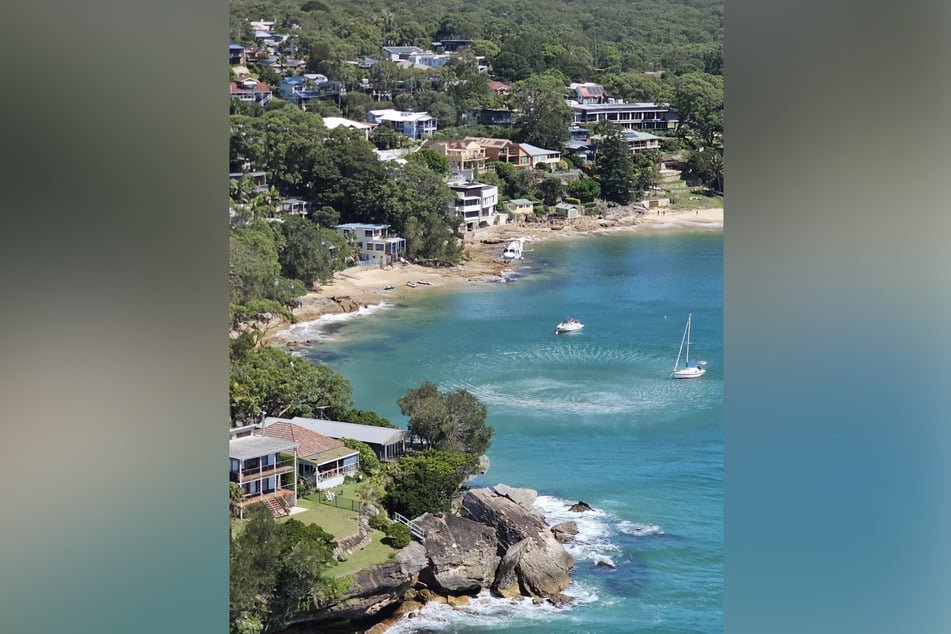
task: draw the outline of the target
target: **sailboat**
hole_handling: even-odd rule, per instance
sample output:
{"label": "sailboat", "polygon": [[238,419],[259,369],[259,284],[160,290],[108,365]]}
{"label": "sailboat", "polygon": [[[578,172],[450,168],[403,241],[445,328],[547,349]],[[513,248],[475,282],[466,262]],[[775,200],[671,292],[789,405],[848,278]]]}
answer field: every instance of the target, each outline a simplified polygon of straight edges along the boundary
{"label": "sailboat", "polygon": [[[670,377],[680,379],[701,378],[706,373],[706,362],[702,361],[696,362],[691,366],[689,359],[690,335],[692,314],[689,314],[681,344],[675,364]],[[679,366],[680,359],[686,350],[685,365],[682,369]]]}

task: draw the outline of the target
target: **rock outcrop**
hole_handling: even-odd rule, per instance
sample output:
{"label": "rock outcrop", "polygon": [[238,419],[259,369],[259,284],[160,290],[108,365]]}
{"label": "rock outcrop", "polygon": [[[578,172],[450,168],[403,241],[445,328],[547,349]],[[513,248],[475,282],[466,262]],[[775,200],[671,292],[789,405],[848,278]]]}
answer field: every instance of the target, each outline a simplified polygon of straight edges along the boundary
{"label": "rock outcrop", "polygon": [[413,522],[426,533],[425,550],[428,566],[420,572],[420,581],[437,593],[449,595],[476,593],[482,588],[491,586],[499,560],[496,534],[492,527],[458,516],[442,514],[433,515],[426,513]]}
{"label": "rock outcrop", "polygon": [[554,536],[542,515],[515,500],[534,500],[533,491],[513,489],[500,484],[493,489],[485,488],[469,490],[463,499],[463,506],[473,520],[487,524],[495,529],[500,548],[504,553],[493,589],[503,596],[511,596],[514,591],[516,581],[521,595],[546,598],[563,601],[562,591],[566,589],[570,580],[569,572],[574,566],[574,560]]}
{"label": "rock outcrop", "polygon": [[572,541],[576,535],[580,532],[576,522],[572,521],[567,521],[555,525],[551,527],[551,531],[555,538],[561,543],[566,543]]}

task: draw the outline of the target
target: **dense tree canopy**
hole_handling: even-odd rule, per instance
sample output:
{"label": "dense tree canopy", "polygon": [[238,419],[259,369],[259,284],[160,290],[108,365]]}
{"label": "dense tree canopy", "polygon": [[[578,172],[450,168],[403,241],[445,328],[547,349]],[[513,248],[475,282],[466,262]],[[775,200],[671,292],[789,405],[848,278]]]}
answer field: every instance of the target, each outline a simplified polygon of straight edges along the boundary
{"label": "dense tree canopy", "polygon": [[462,389],[442,394],[431,381],[424,381],[419,388],[408,390],[397,402],[402,413],[409,416],[408,431],[433,449],[469,454],[477,456],[487,451],[495,429],[486,425],[487,409],[474,395]]}
{"label": "dense tree canopy", "polygon": [[434,513],[450,511],[452,498],[459,492],[459,486],[479,467],[476,456],[443,451],[427,450],[415,456],[401,458],[391,483],[387,487],[387,491],[383,498],[383,504],[389,511],[400,513],[410,518],[415,518],[426,512]]}
{"label": "dense tree canopy", "polygon": [[629,204],[636,196],[634,164],[630,149],[621,129],[614,125],[605,126],[596,167],[602,198],[621,204]]}
{"label": "dense tree canopy", "polygon": [[262,413],[273,416],[296,416],[315,417],[325,407],[329,417],[343,417],[352,405],[352,393],[350,384],[345,378],[325,365],[314,363],[305,358],[293,356],[277,348],[264,346],[252,350],[243,358],[232,360],[230,388],[230,405],[232,422],[247,424],[258,420]]}

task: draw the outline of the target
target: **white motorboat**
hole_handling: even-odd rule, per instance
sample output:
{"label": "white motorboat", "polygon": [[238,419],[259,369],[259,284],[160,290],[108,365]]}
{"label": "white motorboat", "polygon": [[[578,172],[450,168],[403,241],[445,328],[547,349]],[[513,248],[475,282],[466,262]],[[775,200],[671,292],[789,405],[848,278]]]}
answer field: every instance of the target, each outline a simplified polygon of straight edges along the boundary
{"label": "white motorboat", "polygon": [[568,316],[555,326],[555,334],[570,333],[579,331],[584,328],[584,324],[576,319]]}
{"label": "white motorboat", "polygon": [[[701,377],[705,374],[707,362],[703,361],[695,362],[692,366],[689,360],[690,337],[692,314],[689,314],[681,344],[675,364],[674,368],[671,373],[671,377],[678,379],[688,379]],[[684,368],[679,367],[679,362],[681,357],[686,351]]]}
{"label": "white motorboat", "polygon": [[502,253],[502,258],[505,260],[509,260],[522,259],[522,253],[524,238],[519,238],[508,243]]}

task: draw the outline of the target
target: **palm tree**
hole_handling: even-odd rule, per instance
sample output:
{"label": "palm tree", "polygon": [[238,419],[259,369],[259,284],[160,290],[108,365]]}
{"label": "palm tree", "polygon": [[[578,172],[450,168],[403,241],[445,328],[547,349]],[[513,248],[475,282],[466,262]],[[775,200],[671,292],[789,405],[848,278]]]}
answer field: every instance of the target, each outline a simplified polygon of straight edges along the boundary
{"label": "palm tree", "polygon": [[239,485],[233,482],[229,482],[229,504],[230,514],[232,518],[239,518],[241,515],[241,508],[244,496],[244,491]]}

